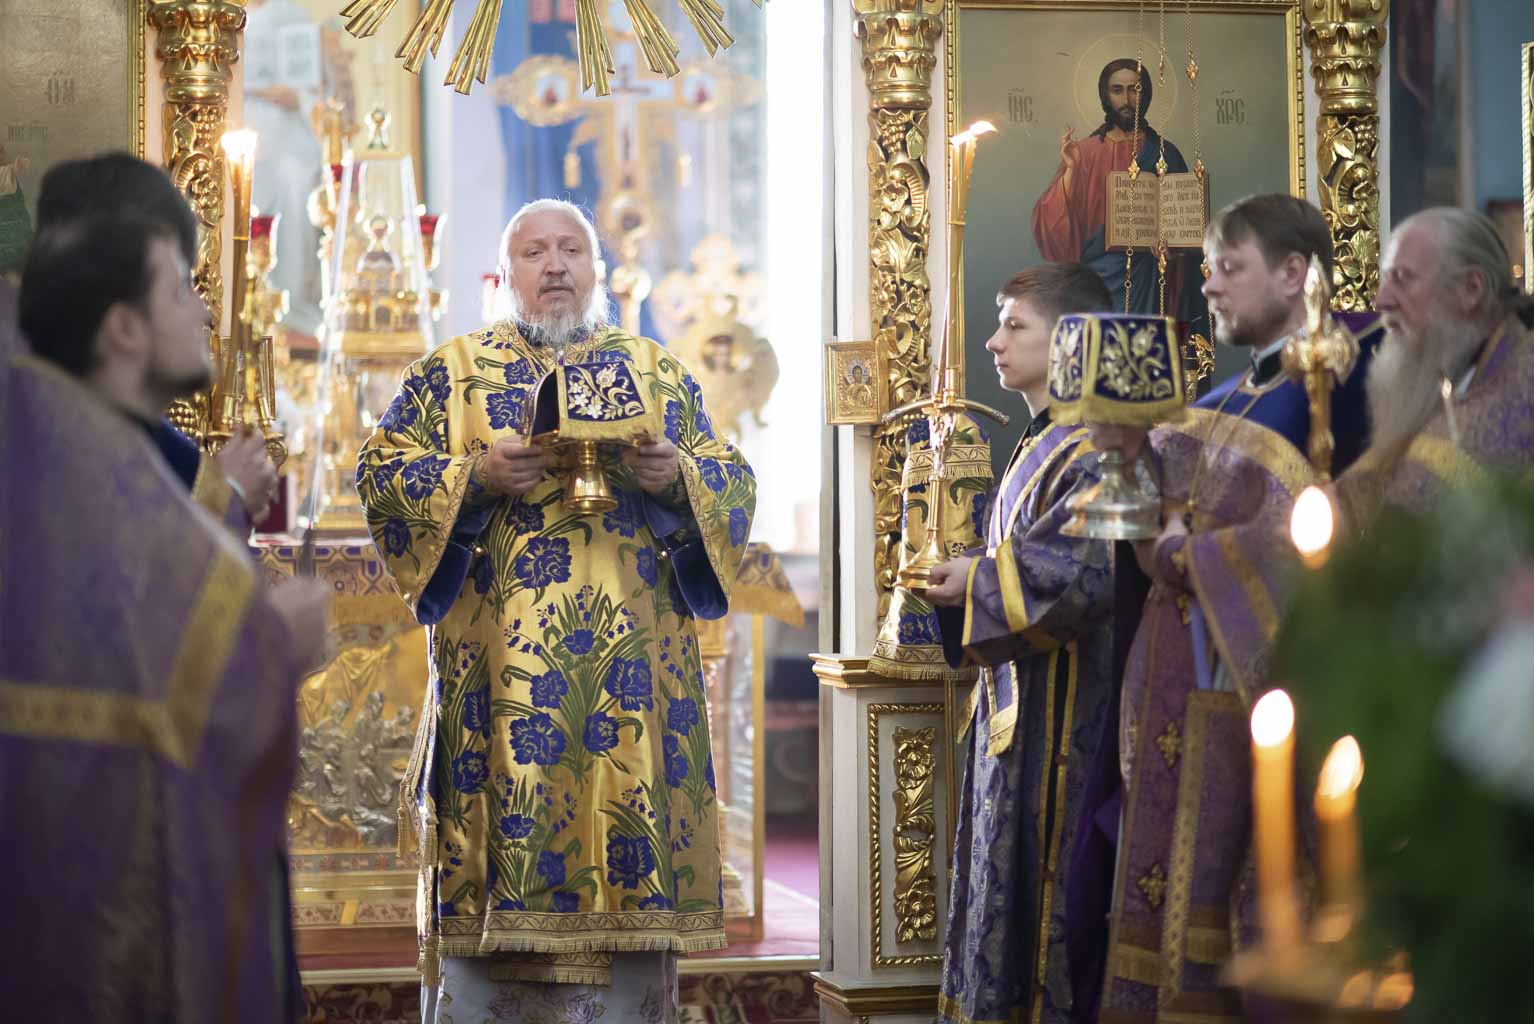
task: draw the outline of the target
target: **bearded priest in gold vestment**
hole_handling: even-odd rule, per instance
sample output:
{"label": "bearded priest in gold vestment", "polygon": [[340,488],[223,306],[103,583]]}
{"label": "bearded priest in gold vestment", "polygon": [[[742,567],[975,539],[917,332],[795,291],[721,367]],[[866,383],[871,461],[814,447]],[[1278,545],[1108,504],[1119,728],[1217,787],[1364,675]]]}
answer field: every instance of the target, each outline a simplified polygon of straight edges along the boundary
{"label": "bearded priest in gold vestment", "polygon": [[[402,791],[402,835],[417,835],[422,872],[424,1020],[676,1019],[675,954],[725,945],[715,780],[694,617],[720,618],[748,538],[755,497],[755,479],[742,454],[715,432],[694,377],[658,344],[605,326],[606,294],[596,282],[597,237],[588,219],[570,203],[539,199],[516,213],[502,238],[501,273],[512,316],[486,329],[451,340],[408,368],[400,390],[360,453],[357,480],[372,537],[401,594],[430,631],[431,669],[423,725]],[[602,463],[618,507],[586,515],[565,507],[566,476],[540,444],[527,440],[535,388],[557,366],[595,391],[569,385],[568,414],[572,420],[643,405],[654,413],[652,439]]]}

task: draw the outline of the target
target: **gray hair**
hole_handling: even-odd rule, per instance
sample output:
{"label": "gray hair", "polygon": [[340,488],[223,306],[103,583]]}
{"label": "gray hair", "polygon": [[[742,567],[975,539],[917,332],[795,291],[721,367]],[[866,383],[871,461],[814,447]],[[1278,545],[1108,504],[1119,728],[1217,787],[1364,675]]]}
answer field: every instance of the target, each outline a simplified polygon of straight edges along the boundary
{"label": "gray hair", "polygon": [[[557,212],[565,214],[580,226],[587,239],[593,263],[600,272],[601,250],[598,234],[592,221],[580,207],[568,201],[552,198],[541,198],[529,202],[520,207],[508,222],[500,238],[499,259],[501,274],[494,305],[496,317],[503,318],[523,319],[519,302],[509,280],[509,247],[512,236],[527,217],[544,212]],[[589,329],[608,322],[610,311],[610,300],[599,271],[583,320]]]}
{"label": "gray hair", "polygon": [[1421,221],[1435,226],[1439,245],[1439,270],[1440,286],[1446,285],[1451,277],[1468,272],[1479,273],[1487,288],[1487,300],[1481,312],[1489,319],[1501,319],[1514,311],[1521,311],[1523,294],[1512,276],[1512,260],[1504,243],[1493,222],[1478,211],[1441,205],[1424,210],[1406,219],[1399,228]]}

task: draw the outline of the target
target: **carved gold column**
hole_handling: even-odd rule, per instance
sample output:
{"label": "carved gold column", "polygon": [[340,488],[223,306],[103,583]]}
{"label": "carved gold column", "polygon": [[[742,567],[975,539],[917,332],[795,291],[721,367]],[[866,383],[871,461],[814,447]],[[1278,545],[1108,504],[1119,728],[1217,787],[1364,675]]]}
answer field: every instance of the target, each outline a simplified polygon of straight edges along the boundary
{"label": "carved gold column", "polygon": [[1320,106],[1316,122],[1318,157],[1318,201],[1332,232],[1336,256],[1333,280],[1333,309],[1337,311],[1364,311],[1372,308],[1378,285],[1380,256],[1378,169],[1379,123],[1377,89],[1381,51],[1386,35],[1388,0],[1303,0],[1306,42],[1309,47]]}
{"label": "carved gold column", "polygon": [[[870,95],[869,131],[870,207],[870,315],[873,338],[886,367],[881,408],[891,409],[928,394],[931,291],[926,265],[930,234],[926,157],[932,74],[936,64],[936,43],[942,32],[942,0],[854,0],[865,78]],[[874,500],[875,564],[880,620],[886,611],[899,560],[901,470],[905,455],[905,424],[898,422],[877,428],[871,471]]]}
{"label": "carved gold column", "polygon": [[[216,316],[210,341],[215,357],[220,353],[217,317],[223,306],[223,282],[220,267],[226,169],[219,143],[225,127],[232,70],[239,57],[246,17],[243,0],[153,0],[148,7],[148,24],[157,31],[156,51],[164,84],[163,125],[164,133],[163,164],[176,184],[187,195],[202,226],[194,275],[197,289]],[[177,403],[170,414],[178,426],[200,439],[206,431],[206,397],[200,394],[192,403]]]}

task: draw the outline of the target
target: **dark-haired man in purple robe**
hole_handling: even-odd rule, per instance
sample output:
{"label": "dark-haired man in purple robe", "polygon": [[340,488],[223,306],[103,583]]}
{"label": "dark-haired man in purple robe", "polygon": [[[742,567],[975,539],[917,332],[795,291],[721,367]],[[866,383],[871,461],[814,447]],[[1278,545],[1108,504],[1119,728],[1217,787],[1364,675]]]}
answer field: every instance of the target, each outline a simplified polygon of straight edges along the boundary
{"label": "dark-haired man in purple robe", "polygon": [[1056,263],[1030,268],[1010,280],[998,293],[999,328],[988,342],[1003,387],[1022,394],[1033,418],[1009,464],[990,508],[984,554],[938,565],[925,597],[938,607],[944,649],[951,662],[985,665],[976,696],[959,806],[939,1012],[943,1022],[1030,1020],[1067,1023],[1075,1003],[1066,956],[1064,865],[1081,818],[1082,771],[1114,724],[1107,713],[1117,681],[1111,670],[1112,548],[1106,541],[1062,536],[1067,500],[1099,479],[1085,428],[1052,424],[1048,406],[1049,343],[1055,320],[1065,313],[1108,311],[1114,303],[1095,271],[1079,263]]}

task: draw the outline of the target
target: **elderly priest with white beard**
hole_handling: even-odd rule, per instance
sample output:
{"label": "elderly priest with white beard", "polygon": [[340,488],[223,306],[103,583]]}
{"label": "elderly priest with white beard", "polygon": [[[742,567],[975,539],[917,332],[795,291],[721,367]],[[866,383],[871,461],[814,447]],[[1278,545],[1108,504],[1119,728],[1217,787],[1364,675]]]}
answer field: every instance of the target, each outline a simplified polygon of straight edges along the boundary
{"label": "elderly priest with white beard", "polygon": [[1474,211],[1445,207],[1427,209],[1403,221],[1388,241],[1376,303],[1387,333],[1366,377],[1372,441],[1370,449],[1337,481],[1336,490],[1346,526],[1362,529],[1383,506],[1423,512],[1445,489],[1459,486],[1489,472],[1525,471],[1534,461],[1534,311],[1534,299],[1517,288],[1511,273],[1512,261],[1491,220]]}
{"label": "elderly priest with white beard", "polygon": [[[578,207],[545,198],[522,207],[504,231],[500,268],[511,317],[441,346],[407,369],[401,388],[360,453],[357,478],[372,537],[403,598],[430,631],[430,690],[402,796],[402,837],[417,836],[422,874],[423,1019],[677,1020],[676,954],[724,946],[717,800],[694,617],[720,618],[748,538],[756,484],[745,458],[713,428],[695,377],[660,345],[607,326],[608,297],[596,279],[597,235]],[[535,393],[550,371],[557,371],[561,439],[632,420],[639,442],[617,457],[604,447],[600,466],[617,506],[592,513],[569,507],[567,471],[531,424]]]}

